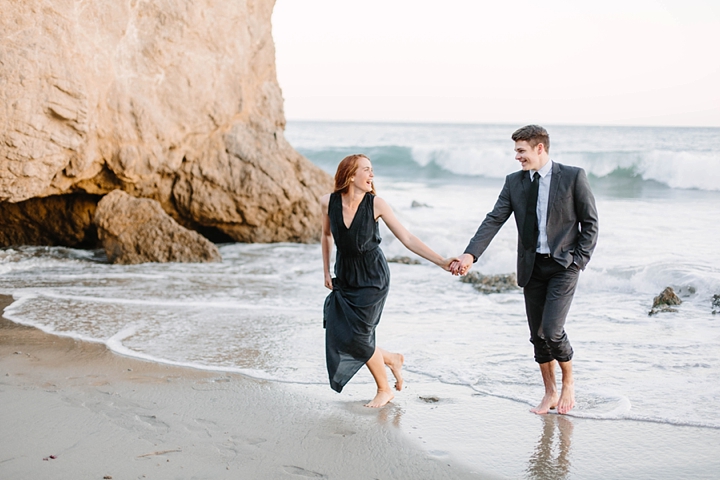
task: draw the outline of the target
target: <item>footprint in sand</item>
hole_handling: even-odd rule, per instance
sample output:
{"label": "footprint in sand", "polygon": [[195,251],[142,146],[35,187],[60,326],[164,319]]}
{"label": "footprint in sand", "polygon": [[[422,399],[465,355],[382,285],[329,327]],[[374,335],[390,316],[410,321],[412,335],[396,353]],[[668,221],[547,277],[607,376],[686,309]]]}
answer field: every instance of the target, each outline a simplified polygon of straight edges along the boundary
{"label": "footprint in sand", "polygon": [[243,440],[248,445],[257,445],[263,443],[267,441],[265,438],[257,437],[253,438],[249,438]]}
{"label": "footprint in sand", "polygon": [[289,465],[285,465],[284,469],[287,473],[308,478],[329,478],[325,475],[317,472],[307,470],[300,467]]}
{"label": "footprint in sand", "polygon": [[321,432],[318,436],[318,438],[325,439],[330,439],[340,437],[349,437],[356,434],[356,432],[349,430],[336,430],[338,431],[326,432]]}

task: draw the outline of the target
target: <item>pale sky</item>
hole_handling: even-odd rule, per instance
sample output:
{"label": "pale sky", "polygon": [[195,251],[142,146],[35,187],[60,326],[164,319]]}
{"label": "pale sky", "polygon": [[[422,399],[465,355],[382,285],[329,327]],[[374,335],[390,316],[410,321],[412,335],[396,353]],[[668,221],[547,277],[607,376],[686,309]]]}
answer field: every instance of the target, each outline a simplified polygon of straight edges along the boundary
{"label": "pale sky", "polygon": [[278,77],[285,101],[286,117],[290,120],[316,120],[637,125],[720,126],[720,0],[606,0],[598,3],[575,0],[515,0],[511,1],[457,0],[277,0],[273,17],[273,35],[276,43]]}

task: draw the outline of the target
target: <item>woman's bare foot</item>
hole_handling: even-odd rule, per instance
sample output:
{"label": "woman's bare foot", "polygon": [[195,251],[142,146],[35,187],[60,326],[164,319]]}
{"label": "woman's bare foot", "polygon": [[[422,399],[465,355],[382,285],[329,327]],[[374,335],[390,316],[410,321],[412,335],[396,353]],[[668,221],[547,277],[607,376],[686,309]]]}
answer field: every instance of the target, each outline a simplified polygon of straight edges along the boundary
{"label": "woman's bare foot", "polygon": [[565,414],[569,412],[575,405],[574,392],[574,384],[563,384],[559,401],[557,405],[557,410],[559,414]]}
{"label": "woman's bare foot", "polygon": [[373,400],[363,406],[367,407],[374,408],[379,408],[385,405],[389,402],[394,399],[394,395],[391,390],[379,390]]}
{"label": "woman's bare foot", "polygon": [[404,356],[401,354],[392,354],[390,362],[386,364],[389,366],[389,367],[396,380],[395,388],[397,391],[401,391],[403,387],[402,368],[404,361]]}
{"label": "woman's bare foot", "polygon": [[550,409],[555,409],[558,405],[558,396],[556,392],[545,395],[540,404],[536,407],[529,410],[533,413],[538,414],[544,414],[548,413]]}

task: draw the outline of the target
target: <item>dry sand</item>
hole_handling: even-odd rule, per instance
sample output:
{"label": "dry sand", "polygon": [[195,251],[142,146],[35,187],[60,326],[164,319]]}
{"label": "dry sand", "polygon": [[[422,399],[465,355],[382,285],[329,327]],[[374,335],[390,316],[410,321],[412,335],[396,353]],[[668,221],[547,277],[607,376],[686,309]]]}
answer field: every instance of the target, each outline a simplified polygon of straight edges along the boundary
{"label": "dry sand", "polygon": [[[227,479],[321,478],[342,479],[585,478],[596,479],[619,478],[717,478],[720,471],[720,430],[624,420],[604,421],[554,415],[537,416],[529,413],[527,405],[491,396],[474,394],[470,389],[443,384],[406,372],[407,388],[382,410],[362,407],[374,391],[371,384],[352,381],[339,396],[324,385],[297,385],[256,380],[241,375],[210,372],[153,363],[117,355],[101,345],[59,337],[0,318],[0,479],[125,479],[136,478]],[[0,296],[0,310],[12,299]]]}

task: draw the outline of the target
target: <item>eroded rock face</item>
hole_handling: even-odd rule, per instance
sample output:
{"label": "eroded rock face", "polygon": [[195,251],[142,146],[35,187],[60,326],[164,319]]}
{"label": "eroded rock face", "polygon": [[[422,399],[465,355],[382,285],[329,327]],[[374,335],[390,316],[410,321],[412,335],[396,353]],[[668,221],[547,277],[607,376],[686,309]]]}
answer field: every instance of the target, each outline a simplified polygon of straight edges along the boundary
{"label": "eroded rock face", "polygon": [[[0,202],[18,204],[33,199],[82,193],[96,199],[118,188],[133,196],[151,198],[182,225],[197,230],[214,229],[235,240],[251,242],[292,241],[307,242],[319,239],[320,211],[318,197],[331,190],[331,178],[295,151],[282,136],[285,124],[281,93],[276,76],[271,17],[274,0],[245,0],[218,2],[211,0],[54,0],[0,1]],[[21,205],[27,216],[33,216],[41,202]],[[45,208],[62,208],[58,201],[43,204]]]}
{"label": "eroded rock face", "polygon": [[116,190],[107,195],[99,202],[93,221],[97,227],[98,236],[111,263],[134,264],[152,262],[185,262],[192,263],[221,261],[220,253],[215,245],[198,233],[182,227],[163,211],[159,203],[153,200],[135,198],[120,190]]}
{"label": "eroded rock face", "polygon": [[80,247],[94,247],[97,242],[96,232],[92,222],[99,196],[77,193],[79,194],[60,195],[43,198],[34,198],[18,203],[0,202],[0,246],[19,245],[38,245]]}

